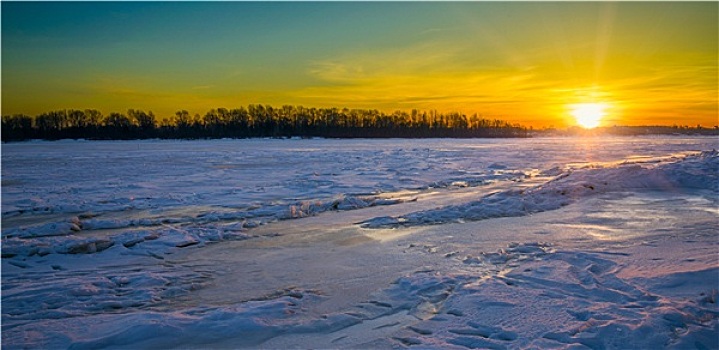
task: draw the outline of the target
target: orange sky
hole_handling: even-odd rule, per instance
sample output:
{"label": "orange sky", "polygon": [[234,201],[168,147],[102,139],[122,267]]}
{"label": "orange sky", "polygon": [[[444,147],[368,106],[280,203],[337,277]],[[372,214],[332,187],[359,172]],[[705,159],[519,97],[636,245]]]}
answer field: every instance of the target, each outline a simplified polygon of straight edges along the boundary
{"label": "orange sky", "polygon": [[107,113],[131,108],[149,110],[163,118],[182,108],[200,114],[217,107],[232,108],[254,103],[316,107],[374,108],[386,111],[417,109],[473,113],[538,127],[548,126],[565,127],[577,124],[570,114],[571,104],[602,103],[608,105],[602,125],[717,125],[718,2],[548,3],[477,2],[459,3],[181,3],[14,3],[2,2],[2,114],[26,113],[31,115],[54,109],[95,108]]}

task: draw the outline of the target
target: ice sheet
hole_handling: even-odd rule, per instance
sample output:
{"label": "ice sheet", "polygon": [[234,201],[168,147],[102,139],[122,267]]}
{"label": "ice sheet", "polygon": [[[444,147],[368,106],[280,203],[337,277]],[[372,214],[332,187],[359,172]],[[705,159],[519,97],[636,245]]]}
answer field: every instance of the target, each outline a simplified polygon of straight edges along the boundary
{"label": "ice sheet", "polygon": [[719,286],[717,226],[719,220],[716,139],[683,137],[494,140],[256,140],[90,142],[72,141],[7,144],[2,145],[2,339],[4,348],[86,348],[191,347],[338,348],[355,347],[518,348],[587,346],[591,348],[717,346],[717,290]]}

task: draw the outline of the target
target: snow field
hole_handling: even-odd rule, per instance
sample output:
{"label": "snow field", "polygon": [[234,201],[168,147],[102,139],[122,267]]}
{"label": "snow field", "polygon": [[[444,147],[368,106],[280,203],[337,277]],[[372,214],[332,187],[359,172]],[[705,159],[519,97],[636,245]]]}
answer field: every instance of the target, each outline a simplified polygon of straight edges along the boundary
{"label": "snow field", "polygon": [[615,192],[639,190],[671,191],[678,188],[706,189],[719,195],[719,158],[716,150],[703,152],[696,156],[688,157],[681,161],[648,167],[635,164],[624,164],[608,168],[595,166],[570,170],[559,175],[551,181],[533,188],[519,190],[513,189],[488,195],[477,201],[457,206],[451,206],[434,210],[418,212],[395,218],[391,217],[382,217],[371,219],[361,225],[366,228],[380,228],[437,224],[467,220],[479,220],[497,217],[520,216],[561,208],[585,197]]}
{"label": "snow field", "polygon": [[[542,140],[390,140],[383,144],[364,140],[263,140],[183,142],[150,141],[139,144],[119,142],[99,143],[93,148],[109,158],[86,152],[82,142],[3,144],[2,310],[4,348],[475,348],[717,348],[719,310],[716,303],[719,278],[717,238],[719,174],[716,140],[705,138],[613,138],[589,140]],[[81,164],[91,170],[82,182],[75,168]],[[56,166],[50,175],[42,166]]]}

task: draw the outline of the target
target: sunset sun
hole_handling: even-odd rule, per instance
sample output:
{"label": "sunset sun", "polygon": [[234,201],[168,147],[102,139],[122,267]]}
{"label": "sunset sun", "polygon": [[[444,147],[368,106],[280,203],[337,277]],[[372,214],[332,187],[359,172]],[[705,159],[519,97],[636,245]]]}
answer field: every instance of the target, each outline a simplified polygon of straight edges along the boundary
{"label": "sunset sun", "polygon": [[570,105],[570,113],[575,119],[578,125],[584,128],[590,129],[599,126],[600,123],[605,114],[606,105],[601,103],[581,103],[581,104]]}
{"label": "sunset sun", "polygon": [[719,349],[719,38],[719,1],[526,1],[18,1],[0,0],[0,311],[0,349],[127,348],[302,348],[549,348]]}

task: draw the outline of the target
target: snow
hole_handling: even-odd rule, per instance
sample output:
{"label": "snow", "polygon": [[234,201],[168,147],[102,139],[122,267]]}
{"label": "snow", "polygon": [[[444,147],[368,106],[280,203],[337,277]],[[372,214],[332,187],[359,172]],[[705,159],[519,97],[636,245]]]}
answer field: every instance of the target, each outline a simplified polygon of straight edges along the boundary
{"label": "snow", "polygon": [[381,217],[369,220],[362,225],[366,228],[374,228],[439,224],[464,220],[477,220],[507,216],[522,216],[534,213],[557,209],[570,204],[585,197],[632,190],[651,190],[670,191],[682,188],[704,189],[719,194],[719,158],[716,150],[711,150],[681,160],[647,167],[627,162],[611,167],[599,166],[595,165],[558,174],[556,178],[543,184],[527,189],[512,189],[488,195],[477,201],[455,206],[446,207],[434,210],[411,213],[397,218]]}
{"label": "snow", "polygon": [[585,138],[581,139],[463,140],[263,140],[63,142],[33,142],[2,145],[2,344],[4,348],[491,348],[719,348],[719,240],[719,157],[716,138],[688,137]]}

